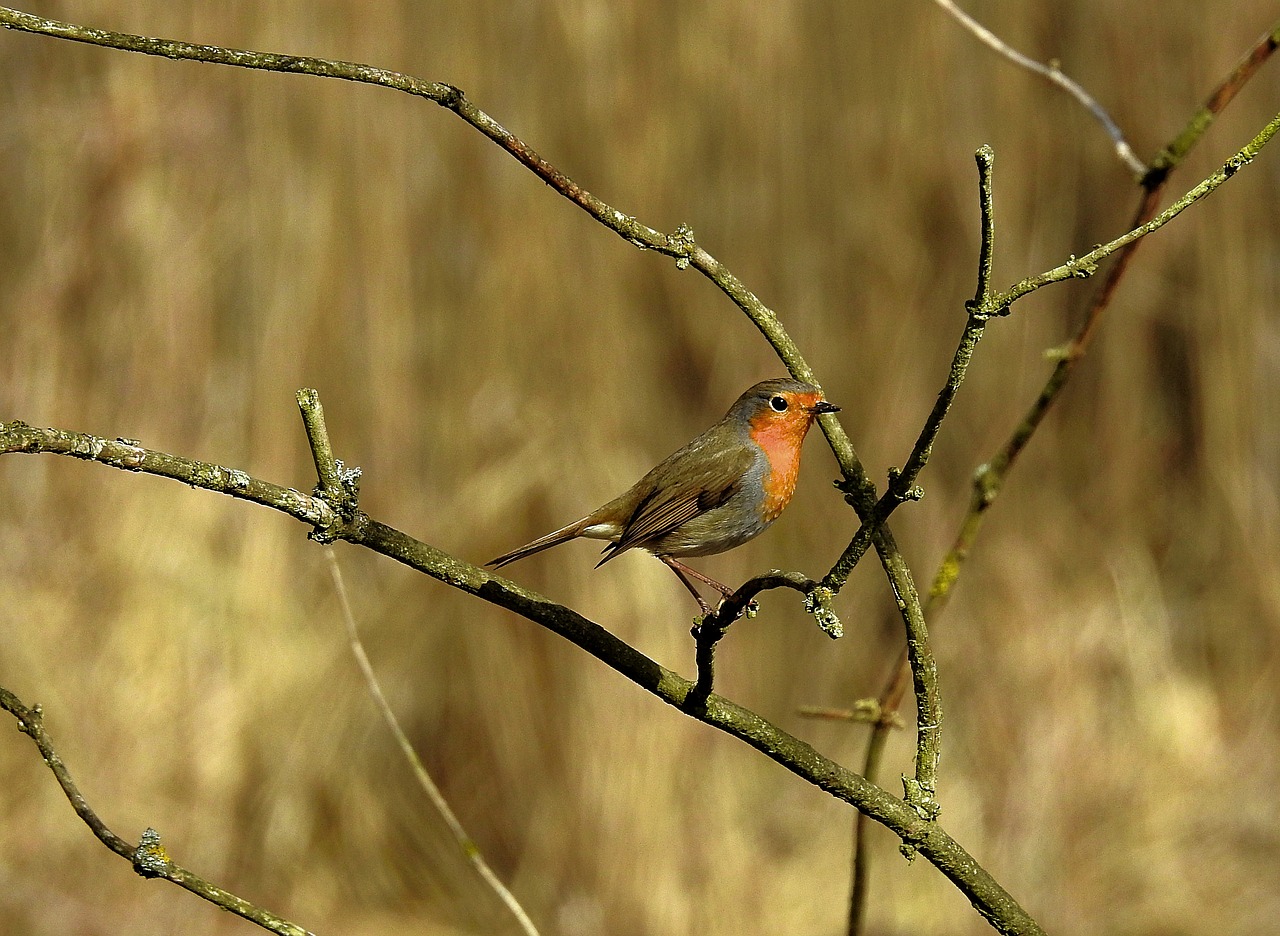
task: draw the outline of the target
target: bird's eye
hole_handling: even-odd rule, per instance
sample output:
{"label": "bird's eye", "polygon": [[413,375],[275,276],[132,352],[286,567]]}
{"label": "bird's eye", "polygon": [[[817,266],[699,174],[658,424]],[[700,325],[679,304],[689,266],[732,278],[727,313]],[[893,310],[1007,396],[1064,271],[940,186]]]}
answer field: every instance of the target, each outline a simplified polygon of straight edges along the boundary
{"label": "bird's eye", "polygon": [[774,411],[780,413],[785,412],[788,408],[788,402],[784,396],[776,395],[770,399],[769,404]]}

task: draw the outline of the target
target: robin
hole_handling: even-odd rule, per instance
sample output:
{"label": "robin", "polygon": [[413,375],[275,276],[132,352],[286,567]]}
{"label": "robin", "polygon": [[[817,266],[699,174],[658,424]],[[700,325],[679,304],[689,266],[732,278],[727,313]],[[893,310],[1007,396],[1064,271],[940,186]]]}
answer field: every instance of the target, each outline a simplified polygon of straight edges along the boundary
{"label": "robin", "polygon": [[494,569],[577,537],[609,540],[598,566],[635,547],[649,552],[669,566],[698,602],[704,614],[712,610],[689,580],[689,576],[729,596],[734,591],[685,565],[676,558],[718,554],[743,544],[767,529],[788,505],[796,486],[802,442],[817,416],[841,409],[825,400],[820,388],[792,379],[775,379],[759,382],[741,395],[722,420],[661,462],[624,493],[581,519],[488,562]]}

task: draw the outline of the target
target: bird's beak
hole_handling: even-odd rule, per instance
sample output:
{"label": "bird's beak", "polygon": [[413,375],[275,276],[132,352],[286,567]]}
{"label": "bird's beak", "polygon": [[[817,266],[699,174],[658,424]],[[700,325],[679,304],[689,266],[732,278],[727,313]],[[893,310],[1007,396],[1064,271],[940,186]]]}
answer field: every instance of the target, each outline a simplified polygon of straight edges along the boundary
{"label": "bird's beak", "polygon": [[809,411],[816,416],[822,414],[839,412],[841,407],[827,401],[823,400],[813,405]]}

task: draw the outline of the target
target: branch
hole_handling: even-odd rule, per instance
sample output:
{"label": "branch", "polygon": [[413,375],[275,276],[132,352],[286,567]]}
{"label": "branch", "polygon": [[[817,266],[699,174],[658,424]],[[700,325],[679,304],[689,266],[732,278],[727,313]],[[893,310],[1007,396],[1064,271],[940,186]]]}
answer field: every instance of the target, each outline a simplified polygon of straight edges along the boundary
{"label": "branch", "polygon": [[[1006,442],[975,474],[970,506],[952,546],[936,574],[930,596],[929,611],[940,613],[980,528],[982,517],[997,497],[1008,474],[1068,382],[1078,362],[1082,359],[1141,241],[1135,238],[1124,244],[1092,299],[1081,327],[1060,353],[1052,374]],[[1143,193],[1129,228],[1139,230],[1152,222],[1159,196],[1170,175],[1203,136],[1215,118],[1280,45],[1280,21],[1248,50],[1231,73],[1218,85],[1180,133],[1163,148],[1142,180]],[[1275,119],[1260,135],[1274,133]],[[1257,137],[1249,146],[1261,147]]]}
{"label": "branch", "polygon": [[1241,59],[1234,70],[1223,80],[1189,121],[1182,132],[1166,145],[1156,157],[1143,179],[1144,189],[1151,190],[1159,187],[1170,172],[1180,164],[1208,130],[1217,116],[1270,57],[1280,45],[1280,22],[1276,22],[1268,33],[1263,34]]}
{"label": "branch", "polygon": [[952,360],[947,379],[904,467],[890,470],[890,481],[886,492],[875,505],[870,519],[864,522],[822,583],[834,592],[839,592],[870,544],[873,531],[885,522],[894,510],[903,503],[923,497],[923,491],[913,485],[927,463],[943,421],[950,410],[989,318],[983,311],[989,302],[994,240],[994,214],[992,184],[994,154],[990,147],[984,145],[975,154],[979,175],[979,191],[981,230],[978,283],[974,300],[967,304],[968,320]]}
{"label": "branch", "polygon": [[673,707],[748,744],[793,773],[869,815],[898,835],[909,849],[921,853],[949,878],[1001,933],[1040,934],[1039,926],[981,866],[935,822],[921,816],[919,803],[905,803],[747,709],[712,692],[696,713],[686,705],[695,684],[664,668],[589,619],[497,575],[453,557],[356,511],[353,519],[344,522],[331,505],[290,488],[252,478],[243,472],[146,449],[134,442],[114,441],[59,429],[37,429],[20,422],[0,423],[0,453],[43,453],[68,455],[127,470],[154,474],[277,509],[313,526],[316,530],[378,552],[457,589],[514,612],[557,633]]}
{"label": "branch", "polygon": [[40,706],[29,708],[7,689],[0,687],[0,707],[14,715],[20,731],[32,739],[77,814],[104,845],[131,863],[136,873],[145,878],[163,878],[184,888],[221,908],[282,936],[312,936],[308,931],[261,908],[205,880],[176,864],[169,858],[157,832],[150,828],[145,830],[138,846],[133,846],[110,830],[89,805],[74,782],[43,725]]}
{"label": "branch", "polygon": [[834,595],[830,589],[800,573],[775,570],[751,579],[722,601],[717,609],[700,620],[692,629],[696,647],[697,680],[685,703],[692,711],[704,707],[713,687],[714,673],[714,652],[718,643],[726,634],[729,626],[741,616],[753,617],[758,609],[755,596],[766,589],[790,588],[805,594],[805,609],[814,616],[821,629],[833,639],[843,636],[843,627],[831,606]]}
{"label": "branch", "polygon": [[950,0],[934,0],[938,5],[951,15],[982,42],[1017,65],[1045,78],[1072,96],[1100,123],[1112,142],[1117,156],[1135,175],[1142,176],[1148,169],[1136,155],[1125,139],[1121,130],[1103,107],[1079,84],[1062,72],[1056,61],[1045,65],[1015,50]]}
{"label": "branch", "polygon": [[993,316],[1007,314],[1010,304],[1047,285],[1072,279],[1091,277],[1097,270],[1099,262],[1119,250],[1158,230],[1189,207],[1209,195],[1239,171],[1249,165],[1280,128],[1280,114],[1276,114],[1253,139],[1225,162],[1223,166],[1149,221],[1077,258],[1073,256],[1066,263],[1036,276],[1027,278],[1013,285],[1003,292],[989,297],[983,305],[983,313]]}
{"label": "branch", "polygon": [[[547,185],[634,246],[675,258],[680,269],[692,266],[713,282],[748,316],[795,378],[817,385],[818,380],[774,312],[719,261],[696,243],[691,228],[681,224],[672,235],[665,234],[610,206],[546,161],[531,147],[470,101],[457,87],[359,63],[197,44],[90,28],[40,17],[0,6],[0,27],[103,47],[169,58],[278,72],[310,75],[381,86],[429,100],[447,109],[500,146]],[[819,421],[848,482],[873,487],[848,438],[833,415],[825,415]]]}
{"label": "branch", "polygon": [[[1280,113],[1220,168],[1156,217],[1156,193],[1173,169],[1205,131],[1212,118],[1280,44],[1280,23],[1269,33],[1264,35],[1183,131],[1160,155],[1141,181],[1146,193],[1128,232],[1078,258],[1073,255],[1066,263],[1033,277],[1026,278],[998,294],[990,292],[992,227],[991,208],[989,147],[978,152],[982,191],[983,241],[977,297],[968,305],[969,319],[952,362],[949,378],[903,470],[892,472],[888,491],[877,501],[873,485],[839,484],[863,523],[822,583],[838,593],[872,542],[874,531],[905,501],[918,499],[924,493],[912,485],[927,461],[934,438],[958,388],[988,318],[1007,315],[1014,302],[1045,286],[1071,279],[1092,277],[1101,261],[1114,254],[1119,254],[1087,317],[1084,329],[1062,352],[1059,368],[1017,434],[1024,445],[1066,380],[1066,373],[1081,354],[1140,240],[1160,228],[1249,164],[1280,128]],[[999,479],[983,467],[985,478],[978,481],[990,492]]]}

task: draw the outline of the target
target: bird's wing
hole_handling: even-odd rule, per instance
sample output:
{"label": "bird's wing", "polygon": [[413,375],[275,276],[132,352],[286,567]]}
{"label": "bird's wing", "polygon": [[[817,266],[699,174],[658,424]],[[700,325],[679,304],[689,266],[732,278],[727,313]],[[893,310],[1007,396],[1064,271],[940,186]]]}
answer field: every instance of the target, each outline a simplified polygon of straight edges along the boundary
{"label": "bird's wing", "polygon": [[651,487],[639,502],[615,544],[606,547],[607,555],[601,563],[633,547],[643,547],[662,538],[693,518],[722,505],[739,491],[753,460],[752,453],[745,447],[735,447],[710,452],[705,448],[691,446],[668,459],[673,463],[665,476],[678,478],[677,483]]}

